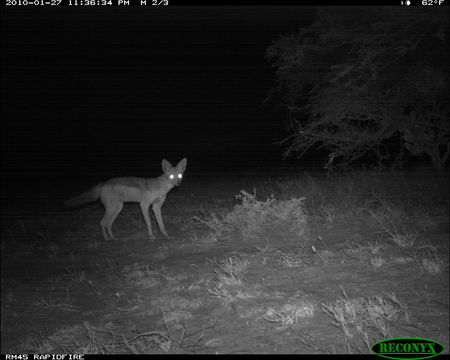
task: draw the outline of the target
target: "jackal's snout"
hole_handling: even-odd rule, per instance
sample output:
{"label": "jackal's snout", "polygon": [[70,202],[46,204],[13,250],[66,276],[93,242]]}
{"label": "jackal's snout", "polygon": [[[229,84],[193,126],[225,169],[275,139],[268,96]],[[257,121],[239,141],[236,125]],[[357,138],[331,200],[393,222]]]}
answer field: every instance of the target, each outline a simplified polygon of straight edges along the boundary
{"label": "jackal's snout", "polygon": [[170,182],[176,186],[177,186],[181,185],[183,177],[183,174],[181,173],[176,173],[169,175],[169,178]]}

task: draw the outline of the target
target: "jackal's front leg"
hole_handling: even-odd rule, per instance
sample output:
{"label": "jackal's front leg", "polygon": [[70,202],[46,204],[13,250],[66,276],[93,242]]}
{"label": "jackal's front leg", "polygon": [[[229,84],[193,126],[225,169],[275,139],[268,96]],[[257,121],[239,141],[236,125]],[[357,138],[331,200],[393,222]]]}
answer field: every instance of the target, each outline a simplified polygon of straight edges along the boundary
{"label": "jackal's front leg", "polygon": [[140,205],[141,211],[143,215],[145,222],[147,226],[149,237],[150,240],[153,240],[155,237],[152,232],[152,228],[150,219],[149,214],[149,204],[147,204],[141,203]]}
{"label": "jackal's front leg", "polygon": [[152,208],[159,227],[160,231],[164,236],[165,238],[170,239],[170,237],[166,232],[161,213],[161,207],[164,201],[165,200],[161,200],[156,202],[152,205]]}

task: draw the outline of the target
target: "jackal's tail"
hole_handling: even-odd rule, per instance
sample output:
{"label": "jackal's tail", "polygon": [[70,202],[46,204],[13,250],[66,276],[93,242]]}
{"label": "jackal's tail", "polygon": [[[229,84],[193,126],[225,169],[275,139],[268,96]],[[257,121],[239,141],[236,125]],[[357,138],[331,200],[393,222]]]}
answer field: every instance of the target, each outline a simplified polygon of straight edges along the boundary
{"label": "jackal's tail", "polygon": [[95,201],[99,198],[102,185],[103,184],[99,184],[91,189],[75,197],[69,199],[64,202],[64,205],[72,207],[81,205],[89,203]]}

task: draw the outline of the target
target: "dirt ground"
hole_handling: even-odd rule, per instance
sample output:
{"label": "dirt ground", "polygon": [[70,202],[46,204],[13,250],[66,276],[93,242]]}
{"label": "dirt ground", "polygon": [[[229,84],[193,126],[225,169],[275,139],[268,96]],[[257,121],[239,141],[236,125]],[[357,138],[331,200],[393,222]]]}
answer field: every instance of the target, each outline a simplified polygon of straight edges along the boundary
{"label": "dirt ground", "polygon": [[[440,342],[449,353],[449,256],[448,196],[440,206],[427,212],[428,226],[418,226],[421,221],[412,213],[401,229],[415,229],[409,234],[396,232],[399,227],[383,225],[373,216],[340,217],[340,212],[324,211],[309,215],[306,231],[298,236],[270,230],[247,239],[237,232],[217,233],[199,223],[193,217],[204,218],[212,213],[230,212],[237,203],[233,196],[241,190],[261,186],[261,199],[270,194],[278,180],[263,186],[253,179],[237,182],[224,180],[219,183],[206,178],[202,183],[187,181],[169,194],[162,210],[166,228],[173,239],[167,240],[159,236],[152,242],[148,240],[143,219],[136,204],[126,205],[113,227],[120,241],[103,241],[98,223],[103,215],[103,206],[99,203],[71,211],[61,211],[51,207],[43,208],[41,199],[36,199],[35,207],[29,206],[26,213],[14,208],[2,209],[2,244],[1,353],[268,353],[369,353],[369,345],[386,338],[403,337],[427,338]],[[282,192],[274,197],[291,197]],[[153,221],[155,234],[159,233]]]}

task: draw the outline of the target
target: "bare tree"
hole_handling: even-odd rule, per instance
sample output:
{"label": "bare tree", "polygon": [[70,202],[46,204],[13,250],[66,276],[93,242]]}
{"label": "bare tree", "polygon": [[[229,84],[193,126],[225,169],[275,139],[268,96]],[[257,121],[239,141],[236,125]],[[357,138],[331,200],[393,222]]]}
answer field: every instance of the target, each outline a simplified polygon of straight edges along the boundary
{"label": "bare tree", "polygon": [[[448,119],[448,100],[443,94],[448,94],[449,82],[444,69],[448,69],[448,14],[444,12],[406,10],[395,8],[325,8],[318,10],[318,19],[314,24],[298,33],[282,37],[268,48],[267,57],[276,70],[276,86],[274,90],[279,96],[294,122],[291,135],[281,142],[286,145],[285,155],[297,154],[301,158],[310,148],[323,147],[329,151],[328,167],[345,164],[370,155],[381,161],[390,156],[393,150],[388,146],[388,140],[400,135],[407,151],[414,155],[427,154],[435,166],[442,166],[448,158],[448,152],[444,151],[449,141],[448,129],[440,119]],[[438,86],[424,86],[420,83],[434,81],[431,75],[442,78]],[[417,106],[417,99],[426,97],[426,106]],[[420,134],[418,126],[428,131],[427,135]]]}
{"label": "bare tree", "polygon": [[423,69],[413,68],[410,75],[405,83],[406,87],[402,91],[404,102],[408,107],[403,115],[401,125],[399,129],[408,151],[415,156],[427,155],[436,168],[440,168],[444,166],[449,157],[450,152],[449,131],[450,126],[449,121],[450,116],[448,102],[448,70],[435,69],[427,68]]}

